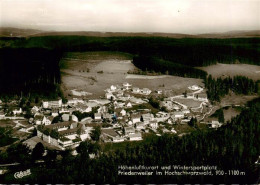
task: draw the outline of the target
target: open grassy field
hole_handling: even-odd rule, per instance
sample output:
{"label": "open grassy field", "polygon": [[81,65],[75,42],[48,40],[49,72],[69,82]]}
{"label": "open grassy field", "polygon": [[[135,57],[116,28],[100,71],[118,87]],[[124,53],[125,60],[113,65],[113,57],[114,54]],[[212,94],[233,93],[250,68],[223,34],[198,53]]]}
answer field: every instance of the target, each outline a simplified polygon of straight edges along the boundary
{"label": "open grassy field", "polygon": [[233,93],[228,95],[227,95],[221,99],[220,106],[221,107],[223,107],[233,105],[245,105],[247,102],[252,100],[260,96],[254,95],[247,95],[249,96],[243,95],[237,95]]}
{"label": "open grassy field", "polygon": [[226,64],[218,63],[218,64],[205,67],[198,67],[198,68],[203,70],[210,74],[214,77],[216,78],[219,77],[228,77],[228,76],[232,77],[238,75],[245,76],[254,80],[260,80],[260,66],[255,65],[243,64]]}
{"label": "open grassy field", "polygon": [[229,121],[234,117],[235,117],[240,114],[241,110],[239,110],[239,108],[228,107],[228,109],[224,109],[223,111],[224,113],[224,117],[225,121]]}
{"label": "open grassy field", "polygon": [[72,53],[67,53],[63,58],[60,63],[61,67],[62,81],[62,87],[65,92],[65,95],[69,94],[69,91],[73,89],[82,90],[94,94],[90,97],[98,97],[104,95],[104,90],[108,88],[112,85],[121,85],[125,82],[129,82],[131,84],[135,87],[143,88],[145,87],[154,90],[160,89],[171,90],[173,94],[177,95],[182,93],[189,88],[186,87],[196,84],[204,86],[201,79],[187,78],[172,76],[162,75],[164,76],[154,76],[151,78],[150,76],[130,75],[126,73],[130,70],[134,70],[137,68],[131,63],[132,56],[128,54],[115,52],[74,52]]}
{"label": "open grassy field", "polygon": [[174,99],[174,101],[178,102],[187,106],[191,108],[195,108],[199,107],[202,102],[201,101],[197,101],[190,99]]}

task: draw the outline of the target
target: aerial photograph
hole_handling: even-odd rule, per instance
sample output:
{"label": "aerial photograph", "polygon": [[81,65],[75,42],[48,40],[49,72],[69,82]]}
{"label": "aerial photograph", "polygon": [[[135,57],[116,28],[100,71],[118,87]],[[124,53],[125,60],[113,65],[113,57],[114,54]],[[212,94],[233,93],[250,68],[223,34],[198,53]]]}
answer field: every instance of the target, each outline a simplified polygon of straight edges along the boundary
{"label": "aerial photograph", "polygon": [[260,184],[260,12],[260,0],[254,0],[21,0],[0,0],[0,184]]}

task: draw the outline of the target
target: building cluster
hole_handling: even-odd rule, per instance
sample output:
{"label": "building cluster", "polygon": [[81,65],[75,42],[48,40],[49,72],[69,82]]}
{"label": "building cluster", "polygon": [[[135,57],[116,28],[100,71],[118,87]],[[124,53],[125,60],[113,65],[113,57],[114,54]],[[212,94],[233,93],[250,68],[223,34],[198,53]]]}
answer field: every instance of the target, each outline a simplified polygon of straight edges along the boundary
{"label": "building cluster", "polygon": [[[112,85],[107,89],[105,91],[105,95],[103,99],[94,99],[86,100],[74,98],[69,100],[64,104],[61,99],[53,101],[43,101],[40,107],[36,106],[32,107],[31,112],[33,116],[27,121],[37,129],[37,136],[46,142],[59,148],[64,149],[67,147],[76,147],[80,142],[90,138],[91,133],[95,126],[101,125],[101,139],[105,142],[112,142],[135,141],[141,140],[144,133],[152,132],[158,135],[161,133],[178,133],[172,128],[166,127],[165,124],[172,125],[177,123],[181,124],[185,124],[190,121],[191,118],[196,115],[189,107],[175,102],[172,97],[164,97],[159,100],[160,111],[154,112],[153,108],[147,108],[149,104],[148,95],[162,95],[163,91],[159,89],[154,92],[147,88],[132,87],[130,83],[125,83],[121,86],[117,85]],[[13,111],[15,116],[22,113],[22,108]],[[190,90],[200,90],[195,86],[191,86]],[[0,111],[0,119],[4,118],[5,114]],[[24,128],[25,132],[30,130]],[[211,127],[216,128],[216,124]],[[27,127],[31,129],[33,126]]]}

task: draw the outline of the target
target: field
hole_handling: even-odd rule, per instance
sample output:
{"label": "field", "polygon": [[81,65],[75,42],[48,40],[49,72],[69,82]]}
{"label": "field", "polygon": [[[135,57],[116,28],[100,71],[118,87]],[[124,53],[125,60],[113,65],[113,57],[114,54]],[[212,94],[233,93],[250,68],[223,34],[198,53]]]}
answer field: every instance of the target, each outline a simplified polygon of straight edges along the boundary
{"label": "field", "polygon": [[195,108],[199,107],[202,102],[201,101],[197,101],[190,99],[174,99],[174,101],[178,102],[187,106],[191,108]]}
{"label": "field", "polygon": [[237,95],[233,93],[232,94],[226,95],[226,96],[222,98],[220,105],[222,107],[233,105],[245,105],[247,102],[252,100],[260,96],[254,95],[247,95],[249,96],[243,95]]}
{"label": "field", "polygon": [[243,64],[226,64],[218,63],[218,64],[205,67],[198,67],[198,68],[203,70],[210,74],[214,77],[216,78],[219,77],[228,77],[228,76],[232,77],[238,75],[245,76],[254,80],[260,80],[260,66],[255,65]]}
{"label": "field", "polygon": [[241,110],[240,111],[238,106],[238,108],[234,107],[236,108],[231,107],[227,107],[229,108],[223,110],[224,114],[224,117],[225,121],[229,121],[234,117],[235,117],[240,114]]}
{"label": "field", "polygon": [[61,61],[62,87],[65,92],[65,96],[69,94],[70,90],[75,89],[84,91],[89,92],[94,95],[90,97],[99,97],[104,95],[104,90],[108,88],[112,85],[121,85],[125,82],[129,82],[131,84],[135,87],[143,88],[145,87],[154,90],[161,89],[170,90],[173,94],[177,95],[182,93],[186,91],[188,86],[196,84],[204,86],[201,79],[186,78],[173,76],[162,75],[164,76],[149,76],[131,75],[126,73],[130,70],[134,70],[137,68],[131,63],[132,56],[128,54],[115,52],[75,52],[66,54]]}

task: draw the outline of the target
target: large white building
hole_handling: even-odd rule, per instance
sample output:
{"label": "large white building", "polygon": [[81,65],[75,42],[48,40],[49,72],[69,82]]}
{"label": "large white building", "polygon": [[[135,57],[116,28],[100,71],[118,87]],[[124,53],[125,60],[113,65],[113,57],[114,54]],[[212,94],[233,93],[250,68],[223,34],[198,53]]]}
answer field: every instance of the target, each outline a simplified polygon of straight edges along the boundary
{"label": "large white building", "polygon": [[53,101],[43,101],[42,103],[42,107],[45,108],[60,108],[62,105],[62,101],[60,98],[59,100]]}

